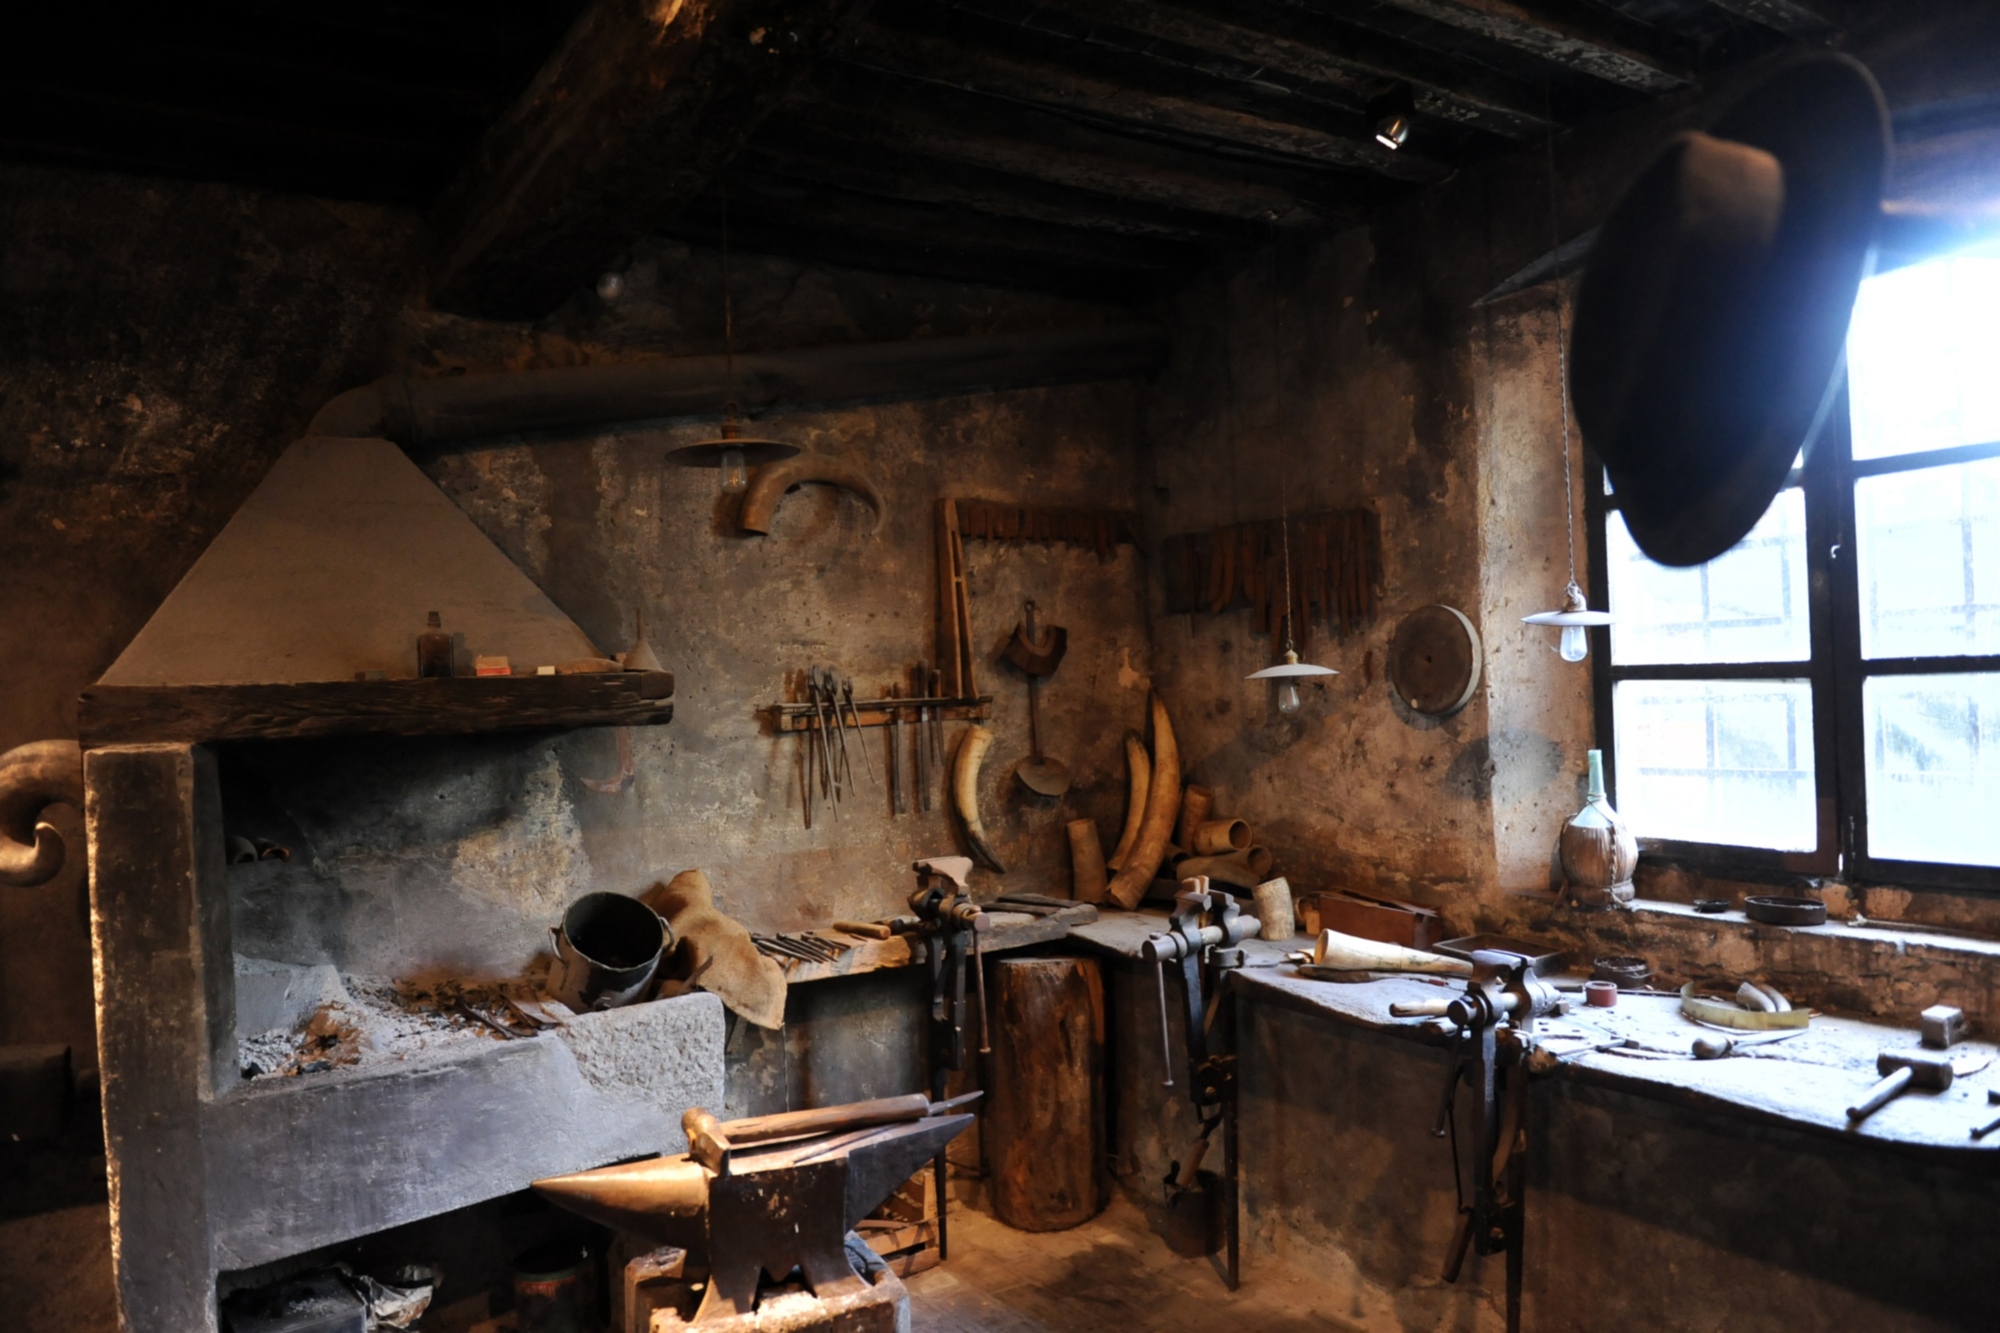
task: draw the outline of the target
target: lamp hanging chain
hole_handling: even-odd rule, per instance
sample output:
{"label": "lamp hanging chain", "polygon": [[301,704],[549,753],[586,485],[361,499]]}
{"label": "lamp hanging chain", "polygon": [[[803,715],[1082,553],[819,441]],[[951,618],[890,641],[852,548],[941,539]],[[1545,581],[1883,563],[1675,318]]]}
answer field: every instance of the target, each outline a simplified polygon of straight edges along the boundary
{"label": "lamp hanging chain", "polygon": [[726,182],[718,184],[722,249],[722,267],[725,325],[725,421],[733,424],[739,413],[734,391],[733,348],[733,294],[727,190]]}
{"label": "lamp hanging chain", "polygon": [[1562,452],[1564,487],[1563,519],[1568,553],[1568,589],[1578,589],[1575,554],[1574,489],[1571,462],[1571,429],[1568,395],[1567,352],[1562,283],[1557,258],[1560,248],[1555,149],[1555,122],[1552,111],[1551,85],[1545,80],[1545,114],[1549,127],[1546,144],[1551,242],[1550,261],[1557,269],[1552,285],[1554,312],[1556,317],[1559,378],[1558,389],[1562,429]]}
{"label": "lamp hanging chain", "polygon": [[[1279,453],[1281,515],[1281,545],[1283,564],[1285,603],[1282,616],[1285,638],[1285,652],[1288,656],[1296,652],[1293,630],[1294,605],[1289,543],[1289,450],[1280,448]],[[1278,258],[1274,247],[1272,254],[1272,350],[1273,386],[1281,413],[1285,404],[1283,364],[1282,307],[1278,293]]]}

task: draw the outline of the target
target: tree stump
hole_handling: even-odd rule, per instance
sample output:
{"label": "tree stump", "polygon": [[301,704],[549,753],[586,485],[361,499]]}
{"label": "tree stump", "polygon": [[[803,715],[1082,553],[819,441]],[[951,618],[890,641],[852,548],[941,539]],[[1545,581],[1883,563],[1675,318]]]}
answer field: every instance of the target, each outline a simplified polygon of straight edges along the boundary
{"label": "tree stump", "polygon": [[992,1052],[988,1059],[988,1094],[982,1125],[996,1217],[1011,1227],[1034,1232],[1068,1229],[1089,1220],[1105,1207],[1104,993],[1097,961],[1071,957],[1005,958],[992,963]]}

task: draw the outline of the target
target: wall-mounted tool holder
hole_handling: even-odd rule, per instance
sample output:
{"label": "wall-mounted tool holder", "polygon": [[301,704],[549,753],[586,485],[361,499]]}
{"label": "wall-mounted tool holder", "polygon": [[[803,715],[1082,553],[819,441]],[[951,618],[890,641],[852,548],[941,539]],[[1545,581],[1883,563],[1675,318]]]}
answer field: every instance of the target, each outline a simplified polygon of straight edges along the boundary
{"label": "wall-mounted tool holder", "polygon": [[[915,722],[921,709],[934,709],[943,720],[984,720],[991,717],[993,696],[983,695],[974,698],[910,697],[854,701],[854,710],[845,725],[866,727],[890,725],[900,713],[903,722]],[[782,703],[768,706],[780,733],[795,733],[819,730],[824,720],[810,703]]]}

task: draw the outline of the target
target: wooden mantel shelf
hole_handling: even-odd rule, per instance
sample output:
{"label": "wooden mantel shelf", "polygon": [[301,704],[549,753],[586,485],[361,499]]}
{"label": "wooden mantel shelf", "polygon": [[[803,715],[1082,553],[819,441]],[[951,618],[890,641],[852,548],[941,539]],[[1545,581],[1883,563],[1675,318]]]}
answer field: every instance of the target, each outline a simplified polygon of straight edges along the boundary
{"label": "wooden mantel shelf", "polygon": [[673,718],[674,675],[665,671],[559,675],[307,683],[164,686],[95,686],[82,693],[78,732],[84,749],[116,744],[296,739],[351,735],[419,736],[592,726],[664,724]]}

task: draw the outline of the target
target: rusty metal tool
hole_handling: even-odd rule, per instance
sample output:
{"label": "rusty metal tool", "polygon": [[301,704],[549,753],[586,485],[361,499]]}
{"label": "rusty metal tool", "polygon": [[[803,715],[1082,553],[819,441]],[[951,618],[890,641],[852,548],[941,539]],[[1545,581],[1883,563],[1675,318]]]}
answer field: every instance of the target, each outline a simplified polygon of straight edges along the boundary
{"label": "rusty metal tool", "polygon": [[891,718],[889,727],[890,737],[890,751],[889,766],[891,809],[893,815],[906,814],[908,809],[903,770],[904,711],[901,701],[900,686],[890,686],[887,693]]}
{"label": "rusty metal tool", "polygon": [[935,771],[942,774],[945,768],[945,750],[943,738],[942,672],[933,668],[926,675],[928,697],[940,702],[933,708],[930,731],[931,756]]}
{"label": "rusty metal tool", "polygon": [[889,925],[883,922],[869,922],[849,920],[837,920],[832,923],[833,929],[862,938],[885,940],[891,938],[894,932]]}
{"label": "rusty metal tool", "polygon": [[[612,1229],[688,1251],[689,1261],[709,1271],[703,1299],[691,1322],[699,1327],[756,1313],[761,1272],[799,1272],[820,1300],[868,1291],[868,1283],[856,1276],[844,1252],[844,1236],[917,1169],[973,1123],[975,1117],[938,1106],[919,1119],[877,1124],[857,1130],[824,1132],[784,1142],[731,1146],[725,1173],[711,1169],[689,1154],[655,1158],[535,1181],[535,1191],[568,1210]],[[683,1122],[693,1140],[713,1119],[705,1114]],[[829,1107],[817,1114],[852,1112],[855,1107]],[[742,1121],[714,1126],[725,1135]]]}
{"label": "rusty metal tool", "polygon": [[913,689],[918,701],[917,729],[914,766],[917,789],[916,807],[921,813],[932,810],[928,733],[930,722],[929,696],[928,692],[929,672],[925,664],[920,661],[914,668]]}
{"label": "rusty metal tool", "polygon": [[1697,1036],[1692,1044],[1692,1055],[1699,1060],[1724,1058],[1744,1048],[1768,1044],[1789,1039],[1809,1029],[1795,1028],[1754,1036]]}
{"label": "rusty metal tool", "polygon": [[[1222,1129],[1226,1167],[1221,1175],[1226,1254],[1225,1280],[1232,1291],[1240,1285],[1239,1170],[1236,1054],[1211,1049],[1210,1036],[1227,997],[1227,976],[1246,962],[1242,942],[1258,933],[1260,921],[1242,914],[1233,895],[1211,888],[1205,876],[1183,882],[1167,931],[1146,938],[1140,957],[1154,964],[1160,993],[1163,1052],[1166,1056],[1168,1086],[1172,1086],[1172,1058],[1167,1049],[1167,1009],[1164,965],[1172,961],[1180,967],[1186,1007],[1184,1029],[1190,1095],[1202,1126],[1198,1138],[1181,1160],[1173,1162],[1164,1180],[1172,1213],[1204,1219],[1211,1215],[1199,1166],[1218,1127]],[[1233,1005],[1225,1031],[1234,1031]]]}
{"label": "rusty metal tool", "polygon": [[846,788],[851,791],[854,786],[851,762],[847,744],[847,724],[842,711],[838,691],[838,683],[834,672],[829,668],[819,673],[820,691],[830,707],[833,716],[838,756],[836,767],[836,777],[843,777]]}
{"label": "rusty metal tool", "polygon": [[[852,719],[851,724],[855,732],[858,747],[863,755],[864,768],[870,779],[871,785],[880,788],[872,769],[872,760],[869,756],[867,746],[862,737],[862,725],[860,715],[854,701],[854,688],[852,678],[843,676],[840,681],[841,696]],[[849,777],[851,783],[852,777],[850,768]]]}
{"label": "rusty metal tool", "polygon": [[[979,937],[988,928],[988,917],[968,893],[967,878],[974,863],[963,855],[922,859],[913,864],[920,881],[908,900],[914,919],[899,919],[891,929],[926,937],[932,985],[929,1030],[929,1055],[932,1099],[942,1099],[949,1073],[968,1068],[965,1011],[968,966],[978,995],[982,1054],[990,1049]],[[941,1149],[934,1163],[939,1204],[938,1231],[940,1258],[948,1256],[947,1163]]]}
{"label": "rusty metal tool", "polygon": [[1061,796],[1070,786],[1069,772],[1060,761],[1043,755],[1039,733],[1038,694],[1040,682],[1052,676],[1066,653],[1067,630],[1059,626],[1037,627],[1035,603],[1031,600],[1024,604],[1024,619],[1016,628],[1002,655],[1026,676],[1031,738],[1031,754],[1015,766],[1015,777],[1032,791],[1044,796]]}
{"label": "rusty metal tool", "polygon": [[[1971,1129],[1971,1138],[1975,1140],[1983,1139],[1987,1135],[2000,1129],[2000,1117],[1996,1117],[1983,1125]],[[1988,1088],[1987,1099],[1989,1105],[2000,1105],[2000,1089]]]}
{"label": "rusty metal tool", "polygon": [[809,697],[814,707],[815,720],[820,734],[820,750],[822,766],[822,795],[829,795],[837,818],[841,791],[839,770],[832,753],[833,733],[821,688],[819,669],[815,665],[809,669],[808,679]]}
{"label": "rusty metal tool", "polygon": [[1991,1054],[1976,1054],[1957,1058],[1918,1049],[1879,1052],[1877,1062],[1878,1074],[1882,1076],[1861,1101],[1846,1110],[1850,1123],[1858,1123],[1912,1087],[1928,1091],[1945,1091],[1956,1077],[1975,1072],[1991,1061]]}
{"label": "rusty metal tool", "polygon": [[[1459,1083],[1469,1083],[1480,1106],[1471,1155],[1473,1196],[1469,1204],[1459,1195],[1461,1223],[1442,1275],[1445,1282],[1456,1282],[1468,1249],[1481,1255],[1504,1254],[1506,1265],[1505,1321],[1509,1333],[1519,1333],[1523,1292],[1526,1170],[1522,1155],[1532,1040],[1527,1034],[1532,1020],[1557,1012],[1564,1001],[1555,987],[1533,976],[1531,960],[1515,954],[1481,949],[1472,954],[1473,971],[1463,993],[1450,1002],[1445,1015],[1457,1029],[1455,1054],[1434,1136],[1452,1138],[1455,1191],[1460,1184],[1455,1111]],[[1607,1052],[1658,1059],[1663,1053],[1647,1053],[1641,1046],[1608,1046]]]}

